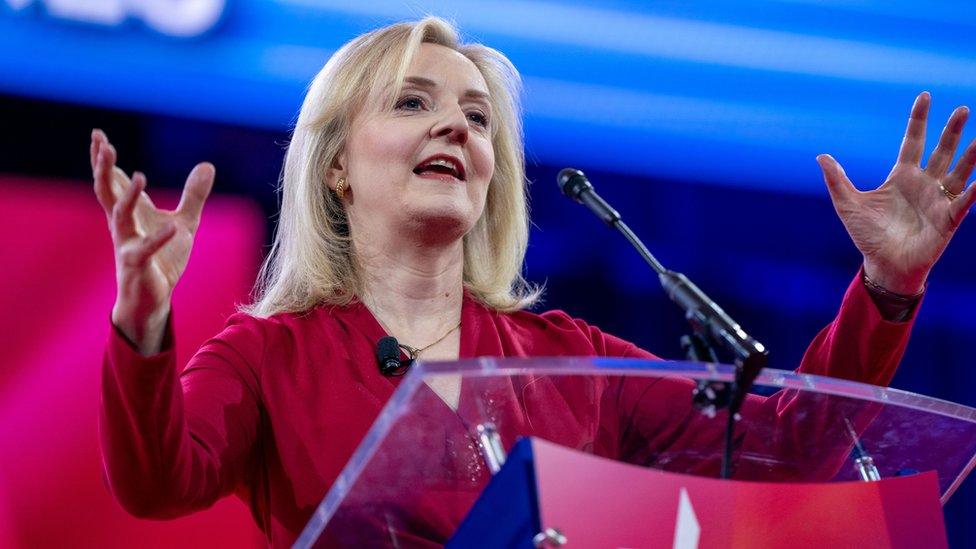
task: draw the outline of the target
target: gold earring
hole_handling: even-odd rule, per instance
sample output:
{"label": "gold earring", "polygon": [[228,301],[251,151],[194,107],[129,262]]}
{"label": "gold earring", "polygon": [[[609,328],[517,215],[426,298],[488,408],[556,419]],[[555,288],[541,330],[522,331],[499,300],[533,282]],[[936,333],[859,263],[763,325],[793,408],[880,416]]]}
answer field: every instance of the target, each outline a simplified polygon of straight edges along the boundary
{"label": "gold earring", "polygon": [[346,190],[346,180],[344,177],[340,177],[336,183],[335,192],[338,198],[341,199],[343,198]]}

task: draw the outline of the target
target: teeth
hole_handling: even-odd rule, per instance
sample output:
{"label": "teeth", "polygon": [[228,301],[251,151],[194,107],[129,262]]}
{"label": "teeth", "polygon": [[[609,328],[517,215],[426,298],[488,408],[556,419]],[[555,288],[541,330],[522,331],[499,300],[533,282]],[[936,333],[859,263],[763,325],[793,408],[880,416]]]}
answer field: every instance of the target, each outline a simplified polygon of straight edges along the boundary
{"label": "teeth", "polygon": [[453,162],[445,159],[436,159],[426,164],[429,166],[433,166],[433,165],[445,167],[458,171]]}
{"label": "teeth", "polygon": [[421,165],[414,169],[415,173],[419,173],[423,170],[435,166],[446,168],[452,171],[454,176],[460,179],[463,179],[461,167],[452,160],[444,158],[436,158]]}

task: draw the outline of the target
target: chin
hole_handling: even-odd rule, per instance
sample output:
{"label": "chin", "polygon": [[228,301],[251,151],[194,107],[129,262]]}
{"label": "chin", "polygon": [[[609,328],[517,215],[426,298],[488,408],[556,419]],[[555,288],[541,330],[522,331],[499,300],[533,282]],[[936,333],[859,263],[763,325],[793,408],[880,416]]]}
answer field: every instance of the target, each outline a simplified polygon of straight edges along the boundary
{"label": "chin", "polygon": [[418,236],[422,242],[442,244],[461,239],[473,226],[476,221],[471,211],[470,207],[462,208],[454,204],[431,204],[418,208],[412,208],[406,211],[408,232]]}

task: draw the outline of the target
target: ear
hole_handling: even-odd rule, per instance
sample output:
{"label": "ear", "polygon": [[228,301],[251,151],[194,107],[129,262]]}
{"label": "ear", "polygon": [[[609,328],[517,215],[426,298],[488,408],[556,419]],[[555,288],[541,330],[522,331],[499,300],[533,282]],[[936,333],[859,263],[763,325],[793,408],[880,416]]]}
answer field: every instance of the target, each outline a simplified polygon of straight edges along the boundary
{"label": "ear", "polygon": [[340,177],[348,177],[346,169],[346,155],[344,149],[336,155],[327,171],[326,178],[326,182],[330,190],[335,190],[337,182]]}

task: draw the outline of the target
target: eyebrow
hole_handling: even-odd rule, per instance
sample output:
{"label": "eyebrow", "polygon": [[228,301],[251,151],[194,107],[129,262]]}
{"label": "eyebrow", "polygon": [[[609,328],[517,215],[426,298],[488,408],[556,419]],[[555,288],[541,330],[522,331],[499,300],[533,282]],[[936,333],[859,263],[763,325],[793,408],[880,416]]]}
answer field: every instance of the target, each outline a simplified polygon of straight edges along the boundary
{"label": "eyebrow", "polygon": [[[438,86],[436,82],[430,79],[418,76],[408,76],[404,78],[404,83],[423,88],[435,88]],[[483,100],[490,103],[490,95],[484,91],[473,89],[469,89],[464,92],[463,97]]]}

